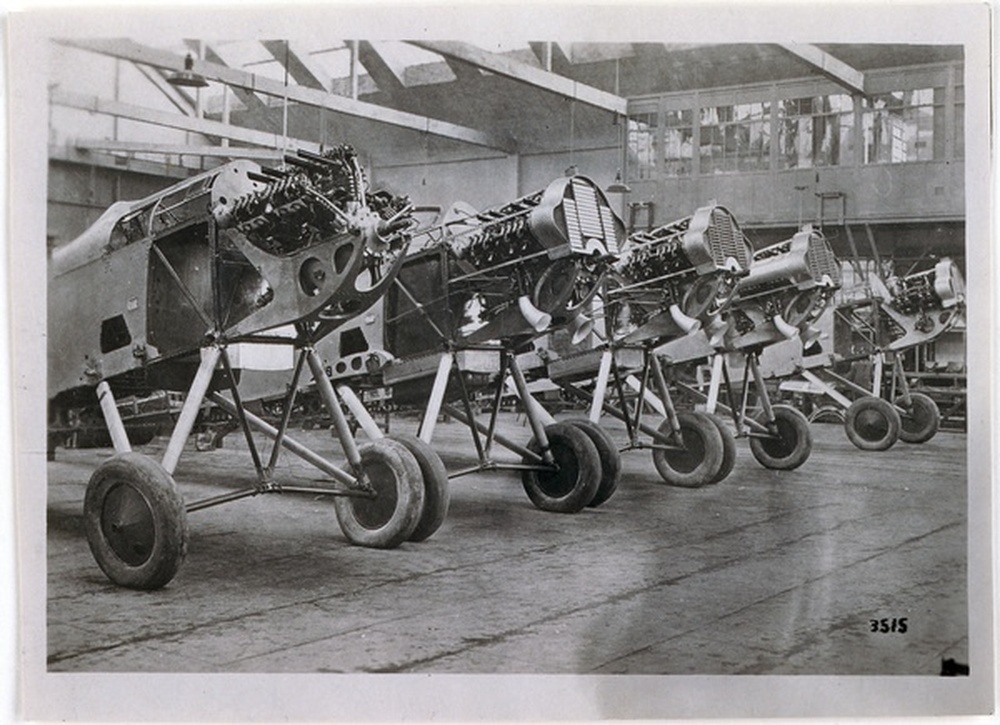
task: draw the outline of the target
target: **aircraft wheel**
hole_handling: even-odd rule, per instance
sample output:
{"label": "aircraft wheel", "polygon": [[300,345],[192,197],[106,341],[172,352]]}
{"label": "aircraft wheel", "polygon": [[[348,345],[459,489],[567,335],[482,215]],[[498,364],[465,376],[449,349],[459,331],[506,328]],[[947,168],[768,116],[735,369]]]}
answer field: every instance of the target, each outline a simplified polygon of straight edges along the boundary
{"label": "aircraft wheel", "polygon": [[[655,468],[663,480],[672,485],[690,488],[697,488],[712,482],[722,469],[724,456],[724,444],[720,433],[716,425],[707,414],[690,411],[681,411],[677,413],[684,450],[673,450],[653,449],[652,455]],[[661,434],[669,436],[672,431],[669,419],[665,419],[657,429]]]}
{"label": "aircraft wheel", "polygon": [[[792,470],[802,465],[811,456],[812,438],[808,420],[802,412],[791,406],[778,404],[771,407],[774,415],[773,435],[768,437],[750,437],[751,452],[759,463],[766,468],[777,470]],[[759,422],[772,428],[762,411],[756,418]]]}
{"label": "aircraft wheel", "polygon": [[361,465],[376,494],[376,498],[368,498],[340,496],[334,499],[338,521],[345,535],[351,543],[365,547],[389,549],[399,545],[414,533],[422,515],[424,504],[424,489],[419,465],[416,459],[402,443],[384,438],[360,447]]}
{"label": "aircraft wheel", "polygon": [[[913,393],[910,395],[911,401],[911,407],[905,413],[901,414],[901,426],[899,434],[900,439],[908,443],[923,443],[934,437],[940,426],[940,411],[933,399],[923,393]],[[896,400],[896,405],[905,408],[900,398]]]}
{"label": "aircraft wheel", "polygon": [[156,462],[144,455],[130,452],[113,456],[100,465],[92,474],[85,493],[84,509],[85,527],[90,549],[98,564],[111,581],[120,586],[142,590],[153,590],[164,586],[174,577],[186,555],[188,539],[187,516],[183,501],[171,476]]}
{"label": "aircraft wheel", "polygon": [[[522,473],[522,484],[527,494],[536,507],[542,510],[560,513],[576,513],[594,500],[602,480],[601,464],[597,449],[588,434],[573,425],[566,423],[556,423],[546,427],[545,432],[549,442],[549,447],[558,468],[554,470],[527,470]],[[533,437],[526,447],[534,452],[541,453],[541,448]],[[532,460],[525,458],[524,463],[531,464]]]}
{"label": "aircraft wheel", "polygon": [[898,440],[901,426],[900,415],[888,401],[872,396],[859,398],[848,408],[845,419],[845,429],[848,437],[855,446],[865,451],[880,451],[887,450]]}
{"label": "aircraft wheel", "polygon": [[735,466],[737,454],[736,442],[733,433],[720,416],[706,413],[718,429],[722,439],[723,449],[723,459],[720,470],[709,483],[714,484],[722,481],[730,475]]}
{"label": "aircraft wheel", "polygon": [[601,478],[597,492],[594,497],[586,506],[593,507],[599,506],[611,498],[619,484],[621,476],[621,456],[614,442],[605,430],[598,424],[586,418],[576,418],[565,421],[584,432],[590,439],[597,450],[601,468]]}
{"label": "aircraft wheel", "polygon": [[403,444],[416,460],[422,476],[424,493],[423,509],[416,528],[409,538],[410,541],[424,541],[437,531],[445,520],[450,502],[450,491],[447,471],[440,457],[431,446],[416,436],[408,434],[393,434],[389,438]]}

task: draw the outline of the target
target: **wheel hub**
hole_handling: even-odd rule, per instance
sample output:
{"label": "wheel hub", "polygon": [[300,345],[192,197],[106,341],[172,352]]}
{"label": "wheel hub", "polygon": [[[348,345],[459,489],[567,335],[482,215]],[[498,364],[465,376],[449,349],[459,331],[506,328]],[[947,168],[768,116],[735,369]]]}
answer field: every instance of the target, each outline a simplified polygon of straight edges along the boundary
{"label": "wheel hub", "polygon": [[856,428],[859,434],[864,438],[868,440],[879,440],[885,436],[889,430],[889,424],[883,415],[876,411],[868,410],[859,413],[856,419]]}
{"label": "wheel hub", "polygon": [[125,483],[119,483],[110,490],[105,500],[101,524],[108,543],[114,552],[122,561],[131,566],[140,566],[148,560],[152,552],[155,541],[155,527],[152,509],[149,503],[140,491]]}

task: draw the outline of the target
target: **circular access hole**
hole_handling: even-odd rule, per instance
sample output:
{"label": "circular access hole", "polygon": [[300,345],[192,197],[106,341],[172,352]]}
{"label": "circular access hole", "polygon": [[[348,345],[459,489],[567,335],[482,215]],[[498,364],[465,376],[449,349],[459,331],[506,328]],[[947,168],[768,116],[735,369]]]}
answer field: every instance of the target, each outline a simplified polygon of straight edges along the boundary
{"label": "circular access hole", "polygon": [[316,296],[320,291],[326,282],[327,272],[322,262],[318,259],[314,257],[309,257],[302,264],[300,268],[299,279],[301,289],[307,295],[312,296]]}

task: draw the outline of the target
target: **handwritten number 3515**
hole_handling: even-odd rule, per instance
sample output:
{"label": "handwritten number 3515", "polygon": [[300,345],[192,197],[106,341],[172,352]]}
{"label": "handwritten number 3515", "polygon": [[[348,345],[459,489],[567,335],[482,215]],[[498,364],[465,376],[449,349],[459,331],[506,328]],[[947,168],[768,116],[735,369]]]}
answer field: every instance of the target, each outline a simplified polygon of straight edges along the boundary
{"label": "handwritten number 3515", "polygon": [[908,625],[906,616],[901,618],[883,618],[878,620],[874,619],[869,620],[870,632],[875,633],[906,633]]}

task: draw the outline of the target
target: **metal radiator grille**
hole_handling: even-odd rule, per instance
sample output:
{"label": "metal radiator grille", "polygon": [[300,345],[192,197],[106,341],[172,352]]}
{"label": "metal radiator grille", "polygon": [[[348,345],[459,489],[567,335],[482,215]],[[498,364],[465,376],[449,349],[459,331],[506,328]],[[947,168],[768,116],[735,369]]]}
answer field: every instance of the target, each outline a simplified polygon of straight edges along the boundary
{"label": "metal radiator grille", "polygon": [[743,236],[735,220],[726,210],[717,207],[711,213],[711,223],[706,233],[711,255],[716,265],[723,266],[727,258],[731,257],[737,261],[743,269],[749,268],[751,261],[751,251],[744,241]]}
{"label": "metal radiator grille", "polygon": [[821,280],[825,274],[838,286],[841,281],[841,269],[839,261],[833,252],[827,240],[819,234],[814,234],[810,237],[808,250],[806,256],[806,261],[810,274],[814,280]]}
{"label": "metal radiator grille", "polygon": [[619,252],[615,230],[614,217],[612,211],[598,194],[592,184],[582,179],[572,179],[573,198],[566,198],[564,202],[566,225],[570,244],[573,251],[577,253],[586,253],[586,239],[596,239],[602,241],[610,254],[615,255]]}

